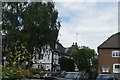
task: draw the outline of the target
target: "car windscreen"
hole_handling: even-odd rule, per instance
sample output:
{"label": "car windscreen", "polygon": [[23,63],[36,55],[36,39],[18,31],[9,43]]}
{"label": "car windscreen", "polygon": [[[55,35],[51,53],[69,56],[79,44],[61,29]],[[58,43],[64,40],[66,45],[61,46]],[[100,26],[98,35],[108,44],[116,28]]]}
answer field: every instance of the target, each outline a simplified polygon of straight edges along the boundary
{"label": "car windscreen", "polygon": [[51,72],[47,72],[43,74],[45,75],[43,76],[51,77],[55,74]]}
{"label": "car windscreen", "polygon": [[64,78],[72,78],[70,79],[78,78],[76,77],[80,74],[78,73],[66,73],[64,76]]}
{"label": "car windscreen", "polygon": [[117,78],[117,76],[115,75],[100,75],[96,78],[103,78],[101,79],[112,78]]}

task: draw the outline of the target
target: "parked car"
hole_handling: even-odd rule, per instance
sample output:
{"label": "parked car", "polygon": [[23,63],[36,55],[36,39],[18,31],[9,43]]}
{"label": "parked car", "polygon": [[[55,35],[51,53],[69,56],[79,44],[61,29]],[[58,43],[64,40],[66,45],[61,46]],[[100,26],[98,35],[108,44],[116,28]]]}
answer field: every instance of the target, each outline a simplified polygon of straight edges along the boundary
{"label": "parked car", "polygon": [[40,79],[49,80],[54,80],[54,77],[55,73],[53,72],[48,71],[46,72],[42,72],[44,73],[40,74],[40,78],[38,79],[42,80]]}
{"label": "parked car", "polygon": [[99,74],[96,79],[97,80],[119,80],[117,75],[115,74]]}
{"label": "parked car", "polygon": [[53,77],[55,74],[55,72],[44,72],[43,75],[44,73],[43,77]]}
{"label": "parked car", "polygon": [[85,80],[86,79],[84,74],[81,72],[65,72],[65,73],[60,76],[61,77],[54,79],[57,80]]}
{"label": "parked car", "polygon": [[57,71],[59,72],[55,72],[55,77],[61,77],[62,74],[63,76],[66,71]]}

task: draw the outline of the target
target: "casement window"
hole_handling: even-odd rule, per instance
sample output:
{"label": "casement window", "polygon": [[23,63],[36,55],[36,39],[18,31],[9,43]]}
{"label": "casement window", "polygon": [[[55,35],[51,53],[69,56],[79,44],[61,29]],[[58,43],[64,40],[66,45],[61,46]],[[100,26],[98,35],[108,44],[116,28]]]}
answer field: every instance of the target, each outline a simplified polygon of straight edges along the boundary
{"label": "casement window", "polygon": [[40,59],[43,59],[44,54],[40,54]]}
{"label": "casement window", "polygon": [[112,51],[112,57],[120,57],[120,51]]}
{"label": "casement window", "polygon": [[102,68],[102,72],[109,72],[110,68],[110,66],[108,65],[103,65]]}
{"label": "casement window", "polygon": [[120,73],[120,64],[116,64],[118,63],[114,64],[113,65],[113,73]]}

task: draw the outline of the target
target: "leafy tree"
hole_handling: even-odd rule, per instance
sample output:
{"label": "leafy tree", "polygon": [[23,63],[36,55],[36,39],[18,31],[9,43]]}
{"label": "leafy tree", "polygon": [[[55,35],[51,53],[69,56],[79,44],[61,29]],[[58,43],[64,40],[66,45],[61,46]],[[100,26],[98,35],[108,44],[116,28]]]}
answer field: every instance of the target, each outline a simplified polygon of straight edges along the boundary
{"label": "leafy tree", "polygon": [[[16,80],[16,78],[24,78],[29,76],[30,75],[30,71],[27,69],[25,68],[28,68],[29,62],[32,62],[31,57],[30,59],[31,55],[26,48],[26,43],[21,43],[17,42],[17,43],[12,44],[11,48],[9,48],[9,51],[7,55],[6,56],[6,61],[5,59],[6,64],[3,65],[3,74],[2,72],[3,78],[9,78],[11,80]],[[25,73],[27,74],[24,74]]]}
{"label": "leafy tree", "polygon": [[[97,67],[98,61],[96,57],[95,58],[96,55],[94,50],[89,48],[89,47],[84,46],[78,47],[77,44],[75,49],[72,48],[72,47],[69,49],[73,49],[72,53],[71,57],[72,55],[74,62],[75,60],[75,63],[80,71],[84,70],[85,71],[89,74],[89,78],[92,79],[92,78],[96,78],[97,72]],[[75,47],[74,45],[73,47]]]}
{"label": "leafy tree", "polygon": [[59,62],[60,62],[60,66],[61,70],[68,71],[74,71],[75,67],[74,62],[75,61],[69,58],[63,57],[62,57]]}
{"label": "leafy tree", "polygon": [[5,67],[4,65],[3,69],[2,78],[4,80],[9,80],[7,79],[11,80],[15,80],[19,78],[25,78],[23,74],[22,73],[23,70],[19,68],[15,68],[14,66],[10,67]]}
{"label": "leafy tree", "polygon": [[50,46],[51,49],[54,49],[55,44],[57,40],[58,34],[60,27],[60,23],[57,18],[58,18],[58,12],[54,7],[54,3],[52,2],[32,2],[34,3],[18,2],[14,3],[10,2],[5,2],[3,3],[2,14],[3,21],[2,28],[3,28],[2,31],[7,37],[7,42],[6,44],[10,46],[14,43],[18,42],[16,41],[22,42],[26,42],[26,47],[31,54],[34,54],[34,50],[35,51],[38,53],[40,53],[42,48],[47,48],[47,46]]}
{"label": "leafy tree", "polygon": [[12,66],[20,68],[26,69],[29,64],[29,62],[33,62],[32,61],[30,57],[31,57],[31,55],[26,48],[25,43],[20,44],[22,43],[20,43],[16,43],[18,44],[13,44],[9,51],[9,52],[6,57],[7,57],[6,60],[8,63],[6,66],[9,66],[7,67]]}
{"label": "leafy tree", "polygon": [[89,71],[90,70],[90,66],[93,65],[93,61],[95,58],[94,57],[95,55],[94,52],[95,54],[94,50],[90,49],[91,48],[84,46],[80,46],[82,47],[79,47],[77,51],[72,54],[72,56],[79,70],[84,70]]}

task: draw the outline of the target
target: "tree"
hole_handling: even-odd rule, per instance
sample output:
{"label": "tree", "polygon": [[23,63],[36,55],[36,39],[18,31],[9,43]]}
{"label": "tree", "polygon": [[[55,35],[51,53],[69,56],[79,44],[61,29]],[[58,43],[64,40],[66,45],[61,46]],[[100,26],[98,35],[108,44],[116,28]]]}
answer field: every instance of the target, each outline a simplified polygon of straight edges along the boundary
{"label": "tree", "polygon": [[3,75],[2,73],[3,77],[3,78],[7,78],[11,79],[12,77],[12,80],[16,80],[16,78],[24,78],[29,76],[30,74],[30,72],[28,68],[29,63],[27,62],[32,62],[32,60],[30,58],[31,55],[26,48],[26,43],[22,43],[16,42],[18,43],[12,44],[12,46],[9,50],[8,54],[6,56],[6,61],[5,59],[6,64],[3,65]]}
{"label": "tree", "polygon": [[31,54],[34,54],[34,50],[35,51],[38,53],[40,53],[42,48],[47,48],[47,46],[50,46],[51,49],[54,49],[55,44],[57,41],[58,34],[60,27],[60,22],[57,20],[58,16],[58,12],[54,7],[54,3],[52,2],[35,2],[31,3],[23,2],[18,2],[14,3],[10,2],[5,2],[3,3],[2,14],[3,21],[2,28],[3,28],[2,31],[7,37],[7,42],[6,44],[10,46],[18,41],[23,43],[26,42],[26,47]]}
{"label": "tree", "polygon": [[5,65],[9,67],[10,66],[18,67],[21,68],[26,69],[29,64],[28,63],[28,62],[32,62],[31,58],[30,60],[31,55],[26,48],[26,43],[16,43],[18,44],[13,44],[9,51],[9,52],[6,57],[6,61],[10,64]]}
{"label": "tree", "polygon": [[[82,70],[87,72],[89,75],[90,80],[91,78],[95,78],[97,73],[97,65],[98,61],[96,57],[94,57],[98,55],[96,55],[94,50],[89,48],[90,47],[83,46],[79,47],[76,45],[74,46],[73,47],[77,46],[76,47],[74,50],[73,52],[72,50],[72,54],[71,57],[72,55],[74,62],[75,60],[75,63],[80,71],[82,71]],[[72,46],[70,49],[73,49]]]}
{"label": "tree", "polygon": [[75,67],[74,62],[75,61],[69,58],[64,57],[60,58],[60,59],[59,63],[60,61],[60,66],[61,70],[66,71],[74,71]]}
{"label": "tree", "polygon": [[79,47],[77,51],[72,54],[72,56],[76,64],[79,69],[80,70],[84,70],[89,71],[91,65],[93,65],[93,62],[95,54],[93,53],[95,53],[94,50],[90,49],[91,48],[84,46],[80,46],[82,47]]}

